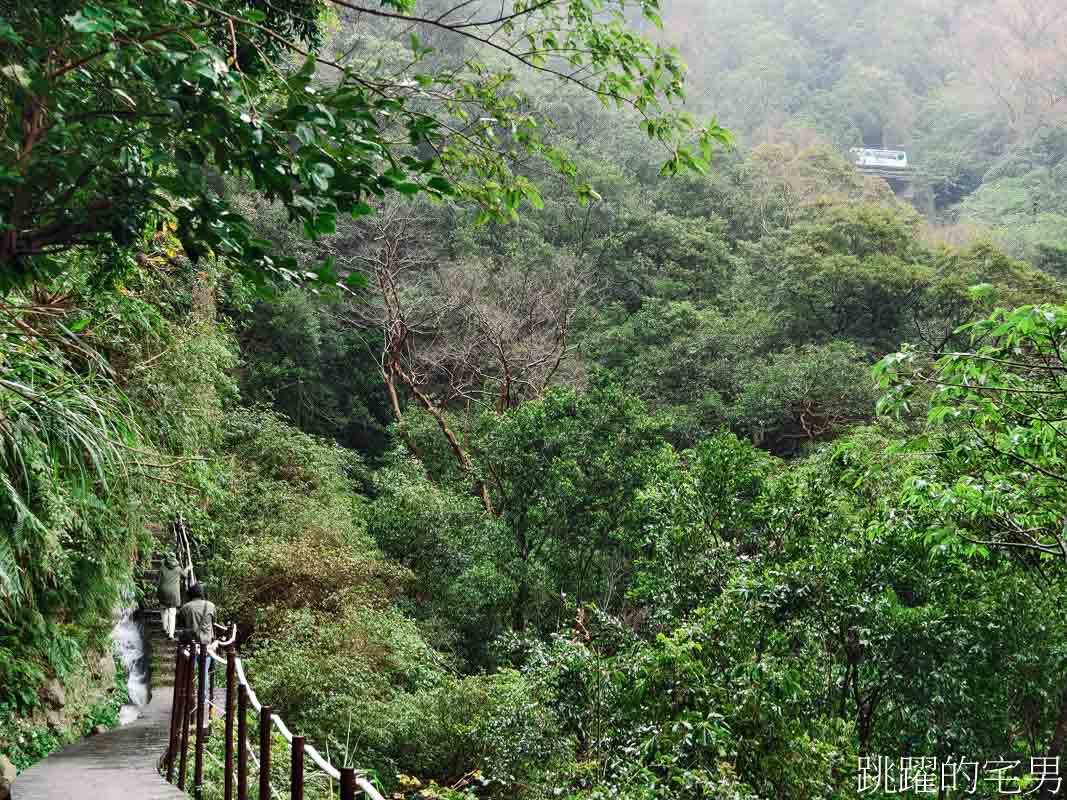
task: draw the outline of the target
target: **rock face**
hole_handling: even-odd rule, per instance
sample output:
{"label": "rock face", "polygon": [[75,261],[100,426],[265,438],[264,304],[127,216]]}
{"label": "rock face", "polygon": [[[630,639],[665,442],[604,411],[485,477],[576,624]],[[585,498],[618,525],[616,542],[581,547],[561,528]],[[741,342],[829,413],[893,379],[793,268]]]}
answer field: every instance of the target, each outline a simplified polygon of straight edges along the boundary
{"label": "rock face", "polygon": [[109,686],[114,683],[116,671],[114,656],[109,652],[100,652],[92,659],[91,664],[94,673],[100,678],[100,682],[105,686]]}
{"label": "rock face", "polygon": [[53,709],[49,709],[45,715],[47,725],[50,731],[55,734],[59,734],[65,729],[69,722],[60,711]]}
{"label": "rock face", "polygon": [[7,800],[10,796],[10,788],[16,777],[17,771],[14,765],[6,756],[0,755],[0,800]]}
{"label": "rock face", "polygon": [[63,686],[57,679],[53,678],[48,681],[40,690],[41,699],[46,703],[54,708],[62,708],[66,703],[66,694]]}

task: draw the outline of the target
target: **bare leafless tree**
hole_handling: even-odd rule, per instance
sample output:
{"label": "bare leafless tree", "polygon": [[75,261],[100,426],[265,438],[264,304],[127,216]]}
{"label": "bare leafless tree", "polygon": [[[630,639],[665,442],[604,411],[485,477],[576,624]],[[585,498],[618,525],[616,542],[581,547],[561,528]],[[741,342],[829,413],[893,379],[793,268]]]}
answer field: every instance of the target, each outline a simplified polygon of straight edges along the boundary
{"label": "bare leafless tree", "polygon": [[415,378],[404,366],[411,363],[413,337],[432,335],[445,315],[445,310],[435,306],[431,288],[433,258],[425,238],[425,220],[418,207],[411,204],[394,203],[385,205],[349,234],[331,240],[329,247],[339,266],[345,273],[361,275],[366,282],[366,288],[352,292],[353,302],[349,304],[345,320],[358,329],[380,334],[377,362],[388,392],[396,421],[403,422],[396,382],[415,383]]}
{"label": "bare leafless tree", "polygon": [[574,352],[572,334],[575,317],[591,291],[593,277],[572,258],[564,257],[536,268],[505,265],[491,272],[475,264],[454,264],[439,271],[441,305],[453,311],[445,333],[422,351],[426,372],[445,369],[453,393],[475,403],[491,404],[499,413],[542,395],[558,375],[565,360]]}
{"label": "bare leafless tree", "polygon": [[1042,126],[1061,123],[1067,113],[1067,69],[1061,56],[1067,43],[1067,15],[1060,4],[1046,0],[986,0],[975,4],[960,18],[951,57],[968,66],[968,82],[979,96],[984,96],[1002,111],[1012,129],[1020,134],[1032,131]]}
{"label": "bare leafless tree", "polygon": [[[396,422],[404,429],[402,394],[407,393],[433,418],[463,470],[471,468],[469,454],[450,425],[447,412],[454,407],[490,407],[501,413],[546,392],[576,349],[571,338],[576,315],[588,300],[593,286],[592,274],[571,257],[558,257],[550,264],[443,262],[431,255],[428,210],[418,204],[398,202],[383,205],[376,214],[326,244],[342,272],[361,275],[366,285],[352,291],[344,321],[369,335],[364,339],[375,355]],[[490,509],[487,491],[480,489],[485,506]],[[407,438],[408,447],[417,453],[414,442]]]}

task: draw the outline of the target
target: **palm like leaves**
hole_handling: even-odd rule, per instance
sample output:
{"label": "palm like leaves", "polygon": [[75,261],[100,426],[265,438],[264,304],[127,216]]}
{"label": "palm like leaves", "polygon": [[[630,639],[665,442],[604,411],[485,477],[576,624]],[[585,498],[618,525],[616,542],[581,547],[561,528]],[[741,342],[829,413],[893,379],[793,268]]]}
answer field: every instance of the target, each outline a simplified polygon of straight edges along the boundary
{"label": "palm like leaves", "polygon": [[127,478],[124,449],[136,436],[136,430],[121,395],[112,382],[92,371],[80,372],[58,347],[39,341],[7,336],[0,338],[0,524],[5,528],[0,536],[0,618],[11,618],[14,612],[44,586],[52,584],[61,541],[74,517],[71,505],[110,489]]}

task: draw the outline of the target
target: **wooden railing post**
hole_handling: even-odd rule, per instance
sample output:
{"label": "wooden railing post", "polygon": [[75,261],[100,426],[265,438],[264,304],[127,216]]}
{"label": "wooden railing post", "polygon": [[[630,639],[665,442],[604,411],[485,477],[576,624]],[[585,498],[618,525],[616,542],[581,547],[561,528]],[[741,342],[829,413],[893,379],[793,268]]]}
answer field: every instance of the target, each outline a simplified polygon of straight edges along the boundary
{"label": "wooden railing post", "polygon": [[204,748],[205,730],[206,721],[205,717],[208,695],[208,686],[207,663],[209,657],[206,645],[200,644],[198,648],[198,671],[196,727],[194,779],[194,793],[197,798],[202,797],[203,781]]}
{"label": "wooden railing post", "polygon": [[355,800],[355,791],[356,785],[354,768],[346,767],[340,769],[340,800]]}
{"label": "wooden railing post", "polygon": [[267,800],[271,797],[270,790],[271,742],[272,710],[271,706],[262,705],[260,715],[260,753],[259,796],[260,800]]}
{"label": "wooden railing post", "polygon": [[294,735],[292,739],[291,762],[291,777],[290,781],[291,793],[291,800],[304,800],[304,759],[305,737]]}
{"label": "wooden railing post", "polygon": [[225,710],[224,800],[233,800],[234,782],[233,778],[234,762],[234,713],[236,677],[236,654],[232,644],[227,649],[227,660]]}
{"label": "wooden railing post", "polygon": [[[188,749],[191,725],[196,724],[195,761],[192,795],[198,800],[202,800],[204,787],[204,764],[207,708],[211,701],[205,694],[209,686],[210,652],[205,644],[178,645],[176,652],[175,683],[172,704],[168,747],[163,764],[170,784],[178,760],[177,788],[184,792],[188,770]],[[231,638],[226,646],[225,706],[221,711],[225,718],[223,800],[249,800],[248,769],[251,742],[248,733],[249,707],[254,701],[251,688],[243,677],[238,681],[241,665]],[[263,704],[259,718],[259,792],[256,800],[271,800],[276,793],[271,786],[273,708]],[[308,750],[305,737],[286,735],[290,740],[290,800],[305,800],[305,763]],[[344,767],[339,770],[340,800],[355,800],[358,787],[362,786],[370,798],[382,799],[375,789],[358,779],[354,768]],[[330,776],[339,774],[335,768],[317,758],[317,762]],[[279,728],[285,727],[279,718]]]}
{"label": "wooden railing post", "polygon": [[176,660],[172,694],[172,708],[167,755],[166,756],[166,779],[168,783],[174,784],[175,761],[178,755],[178,744],[180,740],[180,723],[184,718],[184,672],[186,665],[183,648],[179,646],[176,650]]}
{"label": "wooden railing post", "polygon": [[[214,701],[216,686],[216,670],[213,669],[208,672],[208,692],[206,696],[210,701]],[[206,706],[207,719],[209,723],[213,721],[215,717],[215,707],[209,702]]]}
{"label": "wooden railing post", "polygon": [[243,684],[238,687],[237,710],[237,735],[238,739],[237,762],[237,794],[238,800],[248,800],[248,757],[247,722],[248,700],[247,687]]}
{"label": "wooden railing post", "polygon": [[186,655],[186,669],[184,670],[183,687],[184,700],[183,707],[178,788],[184,791],[187,776],[189,731],[192,714],[195,687],[194,686],[194,663],[191,649]]}

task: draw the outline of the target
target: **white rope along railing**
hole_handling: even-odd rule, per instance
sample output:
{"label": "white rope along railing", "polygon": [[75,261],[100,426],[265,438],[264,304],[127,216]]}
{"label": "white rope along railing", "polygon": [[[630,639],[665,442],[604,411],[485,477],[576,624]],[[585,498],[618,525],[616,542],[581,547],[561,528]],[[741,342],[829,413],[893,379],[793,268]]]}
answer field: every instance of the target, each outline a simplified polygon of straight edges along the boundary
{"label": "white rope along railing", "polygon": [[[305,743],[303,748],[304,752],[318,768],[335,780],[340,781],[342,776],[340,771],[324,758],[314,746]],[[248,701],[256,713],[260,713],[263,707],[246,676],[241,657],[235,657],[235,666],[238,684],[246,688],[248,695]],[[356,774],[356,785],[372,800],[385,800],[373,785],[364,776]],[[284,721],[279,715],[272,714],[271,719],[274,726],[281,734],[288,744],[292,747],[293,735]],[[207,653],[217,663],[226,666],[228,662],[219,656],[209,648]],[[231,644],[235,634],[227,644]]]}

